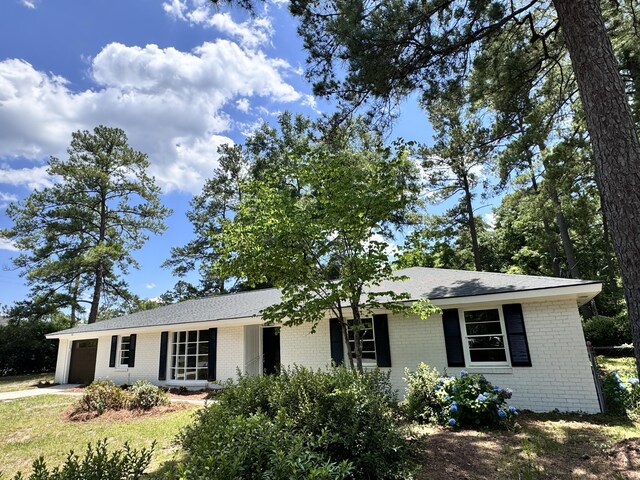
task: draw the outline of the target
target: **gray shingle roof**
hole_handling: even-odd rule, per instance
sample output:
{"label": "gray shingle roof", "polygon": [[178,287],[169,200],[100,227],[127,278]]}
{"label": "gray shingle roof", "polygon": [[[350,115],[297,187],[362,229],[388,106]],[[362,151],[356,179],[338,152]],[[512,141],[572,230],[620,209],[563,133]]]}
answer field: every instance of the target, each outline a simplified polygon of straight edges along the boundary
{"label": "gray shingle roof", "polygon": [[[379,291],[407,292],[412,300],[427,298],[432,300],[532,290],[546,289],[598,283],[593,281],[534,276],[416,267],[397,271],[395,275],[409,277],[404,281],[392,281],[386,282],[372,290]],[[277,288],[216,296],[182,302],[91,324],[85,324],[59,332],[57,334],[92,332],[130,328],[137,328],[250,317],[259,315],[263,309],[278,302],[280,298],[280,292]]]}

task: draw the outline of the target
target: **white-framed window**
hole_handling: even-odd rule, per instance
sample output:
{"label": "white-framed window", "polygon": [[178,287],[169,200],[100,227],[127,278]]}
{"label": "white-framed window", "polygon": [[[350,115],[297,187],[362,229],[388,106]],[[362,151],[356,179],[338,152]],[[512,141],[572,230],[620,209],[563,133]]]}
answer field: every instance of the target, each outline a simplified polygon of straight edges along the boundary
{"label": "white-framed window", "polygon": [[128,367],[130,358],[130,350],[131,340],[130,336],[121,336],[120,339],[119,361],[119,367]]}
{"label": "white-framed window", "polygon": [[492,308],[490,309],[482,309],[464,310],[461,317],[462,327],[464,334],[464,343],[465,354],[470,365],[509,365],[509,355],[502,312],[500,308]]}
{"label": "white-framed window", "polygon": [[208,374],[209,330],[194,330],[190,331],[173,332],[171,338],[170,379],[186,381],[207,380]]}
{"label": "white-framed window", "polygon": [[[363,364],[369,364],[376,365],[377,359],[376,354],[374,322],[372,318],[362,318],[359,329],[362,346],[362,356]],[[349,349],[353,358],[356,359],[355,348],[355,341],[354,326],[350,320],[348,332],[349,338]]]}

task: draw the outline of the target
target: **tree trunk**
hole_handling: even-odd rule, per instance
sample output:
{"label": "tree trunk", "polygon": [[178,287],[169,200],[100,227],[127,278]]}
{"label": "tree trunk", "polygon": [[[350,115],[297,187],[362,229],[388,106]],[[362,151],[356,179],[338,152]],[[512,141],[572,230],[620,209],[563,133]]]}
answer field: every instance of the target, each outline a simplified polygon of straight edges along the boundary
{"label": "tree trunk", "polygon": [[595,159],[596,175],[615,250],[619,261],[630,321],[637,368],[640,373],[640,143],[611,42],[608,36],[600,9],[599,0],[553,0],[571,59],[582,101]]}
{"label": "tree trunk", "polygon": [[472,197],[467,177],[465,173],[463,177],[463,185],[465,196],[465,205],[468,217],[468,223],[472,244],[472,248],[474,259],[475,271],[482,271],[481,258],[479,249],[477,232],[472,203]]}
{"label": "tree trunk", "polygon": [[604,202],[601,198],[601,212],[603,224],[603,230],[605,257],[606,262],[607,266],[607,272],[609,279],[610,287],[614,293],[618,291],[618,285],[617,283],[615,266],[611,251],[611,239],[608,224],[606,217],[604,213]]}
{"label": "tree trunk", "polygon": [[556,221],[560,234],[568,266],[569,276],[571,278],[578,279],[581,277],[575,256],[573,245],[569,232],[568,225],[565,218],[555,185],[551,190],[550,197],[554,206]]}
{"label": "tree trunk", "polygon": [[359,373],[363,373],[362,354],[362,343],[360,333],[360,328],[362,325],[362,323],[359,306],[358,304],[351,302],[351,308],[353,317],[353,321],[354,345],[354,349],[356,364],[356,368]]}
{"label": "tree trunk", "polygon": [[99,260],[98,266],[96,267],[95,271],[94,290],[92,298],[91,307],[88,319],[89,324],[96,322],[98,314],[99,309],[99,305],[102,292],[103,282],[103,276],[104,272],[103,269],[102,260]]}

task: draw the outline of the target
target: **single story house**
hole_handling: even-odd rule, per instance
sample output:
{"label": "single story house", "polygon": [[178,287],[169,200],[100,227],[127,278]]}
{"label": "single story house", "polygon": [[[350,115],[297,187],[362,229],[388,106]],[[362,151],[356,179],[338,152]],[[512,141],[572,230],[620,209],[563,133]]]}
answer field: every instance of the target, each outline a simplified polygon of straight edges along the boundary
{"label": "single story house", "polygon": [[[365,366],[389,370],[392,383],[402,395],[404,388],[404,368],[414,369],[421,361],[449,374],[458,374],[462,370],[484,374],[492,383],[513,389],[512,405],[536,411],[568,411],[599,412],[600,408],[577,307],[591,300],[601,289],[600,282],[570,279],[415,267],[397,271],[408,280],[388,282],[378,287],[379,291],[407,292],[412,301],[428,298],[443,311],[426,320],[381,309],[373,310],[363,335],[363,355]],[[191,300],[92,324],[85,324],[48,335],[59,340],[55,381],[62,383],[88,383],[95,378],[110,379],[119,384],[130,384],[141,378],[162,385],[204,388],[214,382],[236,377],[237,370],[257,375],[276,371],[279,365],[303,365],[314,368],[324,368],[334,361],[340,362],[350,350],[343,340],[335,321],[328,314],[312,334],[309,325],[279,328],[263,324],[259,312],[280,300],[279,289],[266,289]]]}

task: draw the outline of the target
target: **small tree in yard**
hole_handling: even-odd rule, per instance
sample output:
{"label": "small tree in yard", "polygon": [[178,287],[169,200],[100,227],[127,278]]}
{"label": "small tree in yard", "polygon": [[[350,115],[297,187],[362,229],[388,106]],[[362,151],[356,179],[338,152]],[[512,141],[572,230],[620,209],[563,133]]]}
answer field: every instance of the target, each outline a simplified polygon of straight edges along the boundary
{"label": "small tree in yard", "polygon": [[[288,152],[288,161],[262,171],[259,177],[244,184],[236,216],[225,224],[222,233],[226,249],[224,259],[216,265],[226,276],[246,278],[248,285],[269,282],[282,291],[281,302],[262,311],[264,320],[290,326],[311,322],[313,331],[328,310],[338,319],[346,345],[350,328],[354,331],[356,365],[349,354],[350,367],[362,370],[362,343],[360,337],[363,303],[368,309],[384,305],[396,312],[407,308],[402,302],[406,296],[389,291],[373,291],[385,280],[395,279],[387,252],[393,227],[405,223],[410,213],[418,204],[418,185],[416,169],[401,143],[392,148],[384,147],[379,137],[369,132],[363,123],[356,121],[350,125],[318,136],[310,135],[307,147]],[[349,311],[352,319],[345,319],[345,310]],[[312,129],[316,132],[320,130],[317,124]]]}

